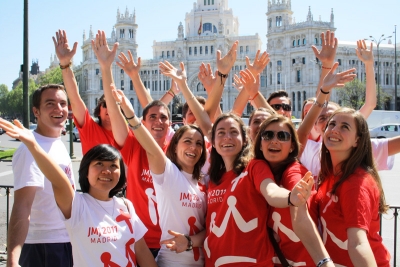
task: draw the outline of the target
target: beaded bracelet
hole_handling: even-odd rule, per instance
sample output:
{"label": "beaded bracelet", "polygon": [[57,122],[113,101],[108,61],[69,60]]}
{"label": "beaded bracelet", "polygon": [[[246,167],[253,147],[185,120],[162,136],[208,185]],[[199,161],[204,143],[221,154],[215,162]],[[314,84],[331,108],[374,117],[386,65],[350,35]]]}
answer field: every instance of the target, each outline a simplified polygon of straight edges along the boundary
{"label": "beaded bracelet", "polygon": [[321,68],[324,69],[330,70],[332,68],[326,67],[325,67],[322,65],[321,64]]}
{"label": "beaded bracelet", "polygon": [[316,267],[320,267],[326,263],[331,262],[333,262],[331,258],[327,257],[328,258],[325,258],[319,261],[317,265],[316,266]]}
{"label": "beaded bracelet", "polygon": [[67,65],[61,65],[61,63],[59,64],[60,68],[61,69],[63,69],[61,70],[69,68],[72,64],[71,60]]}

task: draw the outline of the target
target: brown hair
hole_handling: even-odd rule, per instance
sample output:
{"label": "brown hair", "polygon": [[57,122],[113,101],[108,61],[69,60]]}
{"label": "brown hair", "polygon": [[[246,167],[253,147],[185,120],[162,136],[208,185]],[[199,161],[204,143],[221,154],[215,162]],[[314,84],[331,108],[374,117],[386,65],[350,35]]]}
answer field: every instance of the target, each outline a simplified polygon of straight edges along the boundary
{"label": "brown hair", "polygon": [[36,108],[36,109],[40,109],[41,97],[42,93],[46,90],[51,89],[62,90],[67,96],[67,94],[63,85],[57,84],[48,84],[43,86],[42,86],[35,90],[32,96],[32,106]]}
{"label": "brown hair", "polygon": [[244,143],[240,152],[236,156],[233,163],[233,172],[238,175],[242,172],[247,165],[251,158],[250,147],[248,141],[247,143],[246,127],[240,117],[232,113],[224,113],[219,116],[216,120],[212,128],[212,132],[211,133],[212,137],[211,141],[213,145],[210,155],[210,167],[208,173],[212,182],[216,184],[219,184],[223,173],[226,171],[226,167],[222,158],[218,153],[214,146],[215,142],[215,136],[217,127],[219,123],[223,120],[230,118],[234,119],[239,125],[241,135]]}
{"label": "brown hair", "polygon": [[305,105],[308,103],[314,103],[312,102],[316,101],[316,97],[313,97],[309,98],[303,101],[301,112],[301,118],[303,121],[305,116],[304,111]]}
{"label": "brown hair", "polygon": [[157,106],[160,106],[165,108],[167,112],[168,116],[168,119],[171,120],[171,114],[169,109],[167,105],[163,102],[159,100],[154,100],[148,104],[143,110],[142,116],[144,121],[146,120],[146,117],[148,113],[150,108]]}
{"label": "brown hair", "polygon": [[250,126],[252,122],[254,115],[258,112],[265,112],[271,115],[275,114],[269,109],[261,107],[261,108],[256,109],[252,111],[251,115],[249,117],[248,126]]}
{"label": "brown hair", "polygon": [[[186,115],[188,111],[189,107],[188,103],[186,101],[182,108],[182,118],[186,118]],[[195,97],[200,104],[204,106],[206,102],[206,99],[204,97],[200,96],[195,96]]]}
{"label": "brown hair", "polygon": [[200,180],[202,177],[201,169],[205,163],[207,157],[207,153],[205,144],[204,139],[204,135],[200,128],[194,125],[184,125],[178,129],[172,138],[166,152],[166,156],[177,166],[180,171],[182,168],[179,164],[177,159],[176,148],[179,141],[182,137],[185,132],[191,129],[193,129],[200,133],[201,136],[203,140],[202,149],[202,153],[197,163],[195,164],[192,176],[195,180]]}
{"label": "brown hair", "polygon": [[279,91],[272,92],[268,98],[267,101],[269,104],[271,100],[275,98],[286,97],[289,101],[289,105],[291,105],[291,100],[287,92],[283,90],[277,90]]}
{"label": "brown hair", "polygon": [[287,126],[291,135],[291,142],[293,146],[293,150],[289,154],[287,158],[274,168],[271,167],[271,170],[274,175],[274,179],[279,186],[283,177],[282,176],[283,172],[287,169],[288,166],[294,162],[298,161],[297,157],[299,153],[300,148],[300,144],[298,138],[297,133],[293,124],[290,119],[285,117],[281,115],[276,114],[269,117],[260,125],[260,129],[257,135],[252,147],[254,156],[256,159],[260,159],[265,160],[263,153],[260,148],[261,148],[261,141],[262,143],[261,136],[263,132],[264,132],[268,125],[275,123],[281,123]]}
{"label": "brown hair", "polygon": [[[330,120],[337,114],[350,114],[354,119],[358,138],[357,142],[357,146],[353,148],[350,155],[347,159],[340,163],[340,178],[333,186],[331,194],[335,194],[338,189],[359,166],[374,178],[380,193],[379,213],[383,213],[387,211],[388,207],[385,200],[385,197],[380,178],[376,168],[372,152],[370,136],[367,123],[361,113],[350,108],[341,108],[336,110],[329,119],[326,127],[328,127]],[[321,151],[321,169],[319,175],[319,184],[323,183],[328,177],[334,175],[330,152],[329,151],[323,141]]]}

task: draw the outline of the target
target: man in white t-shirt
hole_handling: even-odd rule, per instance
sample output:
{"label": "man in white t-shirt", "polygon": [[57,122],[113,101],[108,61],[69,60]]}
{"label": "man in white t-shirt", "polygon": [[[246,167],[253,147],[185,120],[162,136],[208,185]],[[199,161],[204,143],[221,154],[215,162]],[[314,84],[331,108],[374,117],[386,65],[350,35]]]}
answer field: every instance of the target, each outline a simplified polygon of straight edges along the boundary
{"label": "man in white t-shirt", "polygon": [[[21,144],[13,156],[14,190],[14,203],[11,214],[7,248],[8,253],[7,266],[56,266],[60,267],[73,266],[72,251],[65,225],[59,216],[51,184],[40,170],[26,146]],[[37,128],[34,132],[35,138],[41,147],[56,161],[69,177],[72,187],[75,188],[71,160],[61,139],[60,134],[68,114],[67,96],[63,86],[55,84],[51,84],[38,88],[33,95],[33,113],[37,120]]]}

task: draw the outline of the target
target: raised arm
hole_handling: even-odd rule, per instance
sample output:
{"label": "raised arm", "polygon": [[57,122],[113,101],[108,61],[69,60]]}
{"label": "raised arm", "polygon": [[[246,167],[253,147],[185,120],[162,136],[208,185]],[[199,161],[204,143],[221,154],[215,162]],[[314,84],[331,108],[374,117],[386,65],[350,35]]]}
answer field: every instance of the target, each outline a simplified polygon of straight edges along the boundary
{"label": "raised arm", "polygon": [[202,130],[205,135],[208,135],[211,129],[211,121],[209,115],[205,109],[197,100],[193,94],[190,90],[187,84],[186,72],[184,66],[183,62],[180,63],[180,70],[177,69],[168,62],[159,62],[159,67],[162,74],[173,79],[177,83],[191,110],[196,118],[196,122]]}
{"label": "raised arm", "polygon": [[110,51],[104,31],[98,31],[95,40],[92,40],[92,48],[96,56],[101,69],[103,82],[104,93],[107,105],[107,111],[110,118],[113,135],[115,140],[117,144],[121,147],[123,146],[128,135],[128,127],[119,107],[114,100],[112,93],[112,84],[114,84],[112,73],[112,64],[115,58],[117,49],[119,44],[115,43],[112,49]]}
{"label": "raised arm", "polygon": [[231,112],[241,117],[245,108],[246,108],[248,102],[249,96],[246,90],[244,90],[244,87],[239,77],[235,74],[234,77],[234,81],[232,84],[238,91],[239,93],[235,100],[234,104],[233,105],[232,110]]}
{"label": "raised arm", "polygon": [[144,86],[140,77],[139,73],[141,65],[141,58],[139,57],[136,64],[134,61],[131,51],[128,51],[129,60],[126,56],[122,51],[118,56],[120,62],[115,63],[131,78],[133,86],[137,95],[139,101],[142,107],[146,107],[149,103],[153,101],[152,97],[148,91]]}
{"label": "raised arm", "polygon": [[72,62],[73,56],[75,55],[78,43],[75,42],[72,49],[69,46],[66,32],[64,30],[60,30],[56,33],[56,37],[52,37],[55,48],[56,54],[59,60],[62,71],[63,80],[75,119],[79,126],[83,126],[84,123],[86,107],[84,103],[79,94],[79,91],[74,74],[70,66]]}
{"label": "raised arm", "polygon": [[[207,93],[208,99],[210,99],[210,96],[213,89],[217,81],[216,75],[215,77],[214,75],[211,66],[209,63],[207,65],[203,63],[202,63],[199,68],[198,78],[199,80],[203,85]],[[206,110],[210,116],[211,121],[214,122],[215,118],[217,118],[221,113],[222,115],[222,111],[219,105],[218,106],[215,113],[211,114],[210,106],[208,104]]]}
{"label": "raised arm", "polygon": [[298,129],[297,132],[299,139],[301,145],[298,157],[300,157],[306,145],[308,138],[308,136],[318,117],[322,109],[326,104],[329,98],[330,93],[333,88],[338,87],[344,87],[345,83],[352,81],[356,76],[356,74],[352,73],[356,70],[354,68],[340,73],[334,74],[339,64],[336,62],[328,73],[324,78],[322,84],[320,88],[320,94],[318,94],[317,98],[313,105],[305,117]]}
{"label": "raised arm", "polygon": [[10,137],[19,139],[24,143],[31,153],[40,169],[44,175],[52,184],[55,200],[60,210],[66,219],[71,217],[72,202],[74,195],[74,191],[68,178],[64,171],[59,166],[56,162],[51,159],[48,155],[40,146],[36,141],[31,131],[23,127],[23,126],[18,120],[14,120],[14,125],[6,120],[0,118],[0,127],[6,130],[6,132]]}
{"label": "raised arm", "polygon": [[176,83],[177,82],[172,81],[171,86],[171,88],[160,98],[160,102],[161,101],[167,105],[168,105],[177,94],[179,94],[180,91]]}
{"label": "raised arm", "polygon": [[366,78],[366,90],[365,101],[364,105],[360,108],[359,112],[363,115],[366,120],[375,108],[377,103],[376,90],[375,75],[374,66],[373,47],[373,43],[370,44],[370,49],[368,49],[364,40],[357,41],[357,46],[356,53],[359,59],[363,62],[365,66]]}
{"label": "raised arm", "polygon": [[153,173],[158,174],[162,174],[165,169],[166,160],[166,156],[160,147],[148,131],[142,124],[139,118],[135,114],[134,110],[130,102],[121,90],[117,90],[113,89],[112,92],[114,102],[119,102],[122,109],[127,118],[129,118],[128,122],[134,132],[136,138],[142,147],[146,150],[150,169]]}
{"label": "raised arm", "polygon": [[320,94],[319,88],[321,87],[323,79],[324,79],[333,66],[336,55],[337,45],[338,47],[338,41],[336,37],[335,39],[335,34],[329,30],[327,30],[325,35],[322,31],[321,36],[322,43],[321,46],[321,50],[318,50],[316,46],[313,45],[312,48],[316,58],[321,62],[321,73],[319,83],[317,87],[316,95]]}

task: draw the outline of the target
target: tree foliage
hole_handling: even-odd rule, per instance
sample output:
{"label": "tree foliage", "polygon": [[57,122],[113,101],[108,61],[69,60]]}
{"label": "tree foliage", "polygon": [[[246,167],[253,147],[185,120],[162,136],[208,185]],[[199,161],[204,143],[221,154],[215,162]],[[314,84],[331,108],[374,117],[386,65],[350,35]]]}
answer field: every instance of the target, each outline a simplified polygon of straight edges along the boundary
{"label": "tree foliage", "polygon": [[365,82],[363,82],[357,79],[354,79],[354,80],[346,84],[345,87],[341,88],[337,88],[337,93],[338,99],[342,101],[341,106],[345,106],[350,107],[356,110],[358,110],[364,105],[365,101],[365,97],[366,87]]}
{"label": "tree foliage", "polygon": [[63,82],[62,73],[60,68],[56,67],[51,69],[50,70],[41,76],[40,77],[38,80],[38,87],[49,84],[59,84]]}
{"label": "tree foliage", "polygon": [[0,115],[5,116],[3,115],[7,113],[7,103],[6,99],[9,92],[7,85],[3,84],[0,84]]}

